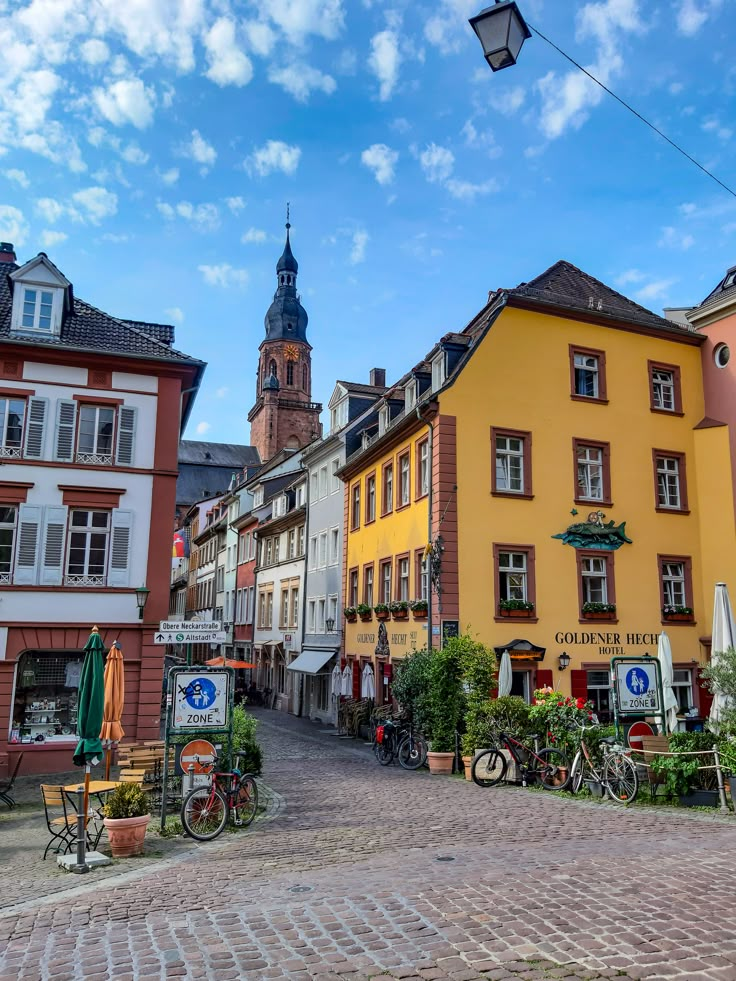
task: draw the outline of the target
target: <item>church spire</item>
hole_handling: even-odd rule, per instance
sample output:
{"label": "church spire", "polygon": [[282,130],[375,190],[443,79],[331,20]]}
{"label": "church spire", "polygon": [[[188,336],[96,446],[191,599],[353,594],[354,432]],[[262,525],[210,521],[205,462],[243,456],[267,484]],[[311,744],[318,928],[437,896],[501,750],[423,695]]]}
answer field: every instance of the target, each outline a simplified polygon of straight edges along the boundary
{"label": "church spire", "polygon": [[[286,241],[283,252],[277,264],[277,271],[279,287],[286,285],[296,287],[296,275],[298,272],[298,264],[292,252],[290,242],[290,207],[287,201]],[[286,283],[281,273],[289,273],[293,274],[293,279],[287,279]]]}

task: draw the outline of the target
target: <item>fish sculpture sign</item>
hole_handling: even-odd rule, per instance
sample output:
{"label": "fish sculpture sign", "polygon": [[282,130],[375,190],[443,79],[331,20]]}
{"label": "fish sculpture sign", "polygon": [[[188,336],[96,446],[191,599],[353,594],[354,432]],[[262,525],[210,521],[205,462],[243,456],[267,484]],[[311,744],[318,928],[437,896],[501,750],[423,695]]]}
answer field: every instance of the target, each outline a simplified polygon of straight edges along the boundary
{"label": "fish sculpture sign", "polygon": [[587,520],[570,525],[565,531],[552,536],[575,548],[596,549],[611,551],[617,550],[625,543],[631,544],[632,540],[626,536],[626,521],[618,525],[612,520],[606,523],[604,520],[605,516],[602,511],[594,511],[589,514]]}

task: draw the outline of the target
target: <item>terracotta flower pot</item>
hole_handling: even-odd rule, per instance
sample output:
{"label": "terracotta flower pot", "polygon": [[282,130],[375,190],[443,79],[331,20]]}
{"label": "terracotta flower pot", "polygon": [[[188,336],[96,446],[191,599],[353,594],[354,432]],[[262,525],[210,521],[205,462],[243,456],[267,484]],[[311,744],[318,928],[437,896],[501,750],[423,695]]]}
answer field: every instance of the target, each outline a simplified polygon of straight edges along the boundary
{"label": "terracotta flower pot", "polygon": [[502,617],[511,618],[532,618],[534,611],[527,609],[507,609],[501,608],[500,613]]}
{"label": "terracotta flower pot", "polygon": [[665,621],[686,622],[692,622],[694,618],[692,614],[678,613],[673,613],[671,614],[664,614],[663,618]]}
{"label": "terracotta flower pot", "polygon": [[428,754],[429,769],[431,774],[448,775],[452,773],[453,760],[455,754],[451,752],[430,752]]}
{"label": "terracotta flower pot", "polygon": [[150,814],[142,816],[116,819],[104,818],[103,822],[107,830],[110,843],[112,856],[116,858],[121,858],[142,855],[147,827],[151,818]]}
{"label": "terracotta flower pot", "polygon": [[424,620],[428,619],[428,615],[427,611],[413,611],[413,616],[415,620]]}
{"label": "terracotta flower pot", "polygon": [[380,621],[385,621],[390,618],[390,614],[387,610],[386,612],[376,612],[376,619]]}
{"label": "terracotta flower pot", "polygon": [[408,620],[408,611],[397,611],[392,614],[395,621],[396,620]]}
{"label": "terracotta flower pot", "polygon": [[372,621],[372,613],[368,613],[366,614],[360,614],[360,618],[361,622],[368,622]]}
{"label": "terracotta flower pot", "polygon": [[473,758],[473,756],[462,756],[462,760],[464,768],[465,778],[466,780],[470,781],[472,780],[471,769]]}
{"label": "terracotta flower pot", "polygon": [[358,622],[357,621],[357,615],[346,615],[346,621],[350,623]]}
{"label": "terracotta flower pot", "polygon": [[614,620],[616,616],[616,611],[598,611],[592,612],[582,612],[582,618],[589,620]]}

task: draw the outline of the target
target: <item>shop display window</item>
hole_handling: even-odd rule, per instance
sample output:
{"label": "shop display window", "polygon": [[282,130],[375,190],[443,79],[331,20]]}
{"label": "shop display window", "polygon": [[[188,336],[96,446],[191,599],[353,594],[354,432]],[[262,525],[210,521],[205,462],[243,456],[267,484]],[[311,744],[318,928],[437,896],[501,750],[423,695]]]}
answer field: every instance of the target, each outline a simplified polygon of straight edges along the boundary
{"label": "shop display window", "polygon": [[22,653],[17,664],[10,736],[10,743],[38,744],[76,740],[78,702],[78,692],[84,655],[81,651],[67,653],[34,651]]}

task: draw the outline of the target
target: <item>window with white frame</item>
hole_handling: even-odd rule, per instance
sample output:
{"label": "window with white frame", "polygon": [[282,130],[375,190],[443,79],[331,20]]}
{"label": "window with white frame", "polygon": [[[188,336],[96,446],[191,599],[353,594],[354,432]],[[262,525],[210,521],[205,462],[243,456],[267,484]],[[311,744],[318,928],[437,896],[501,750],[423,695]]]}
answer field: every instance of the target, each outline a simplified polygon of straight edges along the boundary
{"label": "window with white frame", "polygon": [[336,493],[340,491],[342,483],[336,472],[340,469],[340,459],[334,459],[331,464],[331,472],[332,476],[331,481],[331,493]]}
{"label": "window with white frame", "polygon": [[331,409],[331,431],[333,432],[345,425],[348,421],[348,400],[345,399]]}
{"label": "window with white frame", "polygon": [[392,599],[391,586],[392,588],[392,569],[390,561],[386,561],[381,564],[381,601],[384,605],[390,603]]}
{"label": "window with white frame", "polygon": [[326,531],[319,533],[318,562],[318,568],[324,568],[327,564],[327,558],[328,536]]}
{"label": "window with white frame", "polygon": [[419,598],[423,600],[429,600],[429,558],[426,556],[422,556],[420,563],[420,569]]}
{"label": "window with white frame", "polygon": [[337,621],[337,602],[338,598],[336,594],[330,595],[327,600],[327,619],[332,621],[332,631],[335,632]]}
{"label": "window with white frame", "polygon": [[335,527],[330,530],[330,539],[329,562],[330,565],[335,565],[338,563],[339,555],[339,528]]}
{"label": "window with white frame", "polygon": [[358,586],[359,580],[359,574],[357,569],[350,570],[348,588],[348,602],[350,607],[356,607],[359,602]]}
{"label": "window with white frame", "polygon": [[253,490],[253,508],[259,507],[263,505],[264,495],[264,490],[263,486],[259,486]]}
{"label": "window with white frame", "polygon": [[79,410],[78,438],[77,447],[77,462],[99,464],[112,464],[113,452],[113,438],[115,422],[115,409],[107,406],[82,405]]}
{"label": "window with white frame", "polygon": [[319,633],[325,633],[326,605],[326,598],[319,598],[317,601],[317,618],[316,631]]}
{"label": "window with white frame", "polygon": [[665,411],[674,411],[676,406],[675,395],[675,376],[673,371],[660,368],[652,368],[652,399],[654,407]]}
{"label": "window with white frame", "polygon": [[301,557],[304,553],[305,533],[305,525],[300,525],[297,530],[297,548],[296,555]]}
{"label": "window with white frame", "polygon": [[317,470],[310,472],[310,499],[315,502],[319,497],[319,475]]}
{"label": "window with white frame", "polygon": [[681,508],[680,465],[680,458],[661,456],[657,458],[657,498],[659,507],[677,509]]}
{"label": "window with white frame", "polygon": [[389,422],[389,408],[385,405],[380,408],[378,418],[378,428],[379,434],[383,433],[387,430]]}
{"label": "window with white frame", "polygon": [[415,405],[417,398],[417,386],[415,380],[411,380],[406,385],[404,394],[405,396],[405,410],[408,411]]}
{"label": "window with white frame", "polygon": [[681,562],[672,562],[664,561],[661,566],[662,588],[665,607],[670,606],[688,606],[686,583],[685,564]]}
{"label": "window with white frame", "polygon": [[320,500],[328,495],[328,476],[327,465],[321,467],[319,471],[319,494]]}
{"label": "window with white frame", "polygon": [[366,512],[365,519],[366,523],[374,521],[376,516],[376,478],[374,473],[366,478]]}
{"label": "window with white frame", "polygon": [[599,398],[600,385],[599,372],[599,360],[597,356],[577,351],[574,355],[574,394],[592,398]]}
{"label": "window with white frame", "polygon": [[269,537],[264,543],[265,551],[265,560],[263,564],[267,566],[273,564],[273,539]]}
{"label": "window with white frame", "polygon": [[289,602],[289,588],[287,587],[281,589],[280,624],[280,628],[285,628],[288,626]]}
{"label": "window with white frame", "polygon": [[17,517],[17,506],[0,506],[0,583],[9,584],[11,579]]}
{"label": "window with white frame", "polygon": [[59,291],[51,291],[35,288],[24,287],[23,304],[21,319],[22,329],[35,330],[47,333],[52,332],[54,324],[54,302],[55,294]]}
{"label": "window with white frame", "polygon": [[410,502],[411,487],[410,474],[410,459],[408,453],[404,453],[399,459],[399,494],[400,506],[407,506]]}
{"label": "window with white frame", "polygon": [[577,475],[578,495],[582,498],[595,501],[602,501],[604,497],[604,469],[603,448],[580,444],[577,447]]}
{"label": "window with white frame", "polygon": [[280,546],[281,540],[280,535],[274,538],[274,563],[278,563],[280,559]]}
{"label": "window with white frame", "polygon": [[295,492],[295,506],[300,507],[304,505],[305,501],[305,484],[302,483],[297,486]]}
{"label": "window with white frame", "polygon": [[20,458],[22,449],[23,425],[26,406],[25,400],[11,397],[1,397],[0,402],[0,457]]}
{"label": "window with white frame", "polygon": [[682,713],[687,713],[693,706],[692,672],[688,669],[674,669],[672,688],[678,703],[678,711]]}
{"label": "window with white frame", "polygon": [[286,495],[279,495],[273,502],[273,517],[279,517],[285,514],[287,509]]}
{"label": "window with white frame", "polygon": [[318,554],[317,549],[317,536],[311,536],[309,543],[309,567],[313,569],[317,568],[317,558]]}
{"label": "window with white frame", "polygon": [[355,530],[360,527],[360,483],[356,482],[352,487],[351,496],[351,529]]}
{"label": "window with white frame", "polygon": [[240,535],[238,542],[238,563],[242,563],[246,560],[247,550],[247,544],[246,535]]}
{"label": "window with white frame", "polygon": [[255,559],[256,555],[257,547],[257,539],[255,531],[250,538],[250,544],[248,557],[250,561],[251,560]]}
{"label": "window with white frame", "polygon": [[398,560],[398,599],[401,601],[408,601],[410,597],[410,591],[409,587],[410,581],[410,562],[408,556]]}
{"label": "window with white frame", "polygon": [[364,589],[363,602],[367,605],[372,607],[374,604],[374,568],[372,564],[364,568]]}
{"label": "window with white frame", "polygon": [[524,493],[524,438],[499,435],[495,436],[495,454],[496,490],[509,493]]}
{"label": "window with white frame", "polygon": [[307,615],[307,628],[309,632],[314,633],[316,629],[316,601],[312,599],[308,600]]}
{"label": "window with white frame", "polygon": [[582,583],[582,593],[583,603],[599,603],[604,604],[608,603],[607,565],[605,558],[589,557],[581,557],[580,564]]}
{"label": "window with white frame", "polygon": [[499,600],[527,600],[527,552],[498,551]]}
{"label": "window with white frame", "polygon": [[288,558],[294,558],[296,554],[296,529],[290,529],[288,533],[288,543],[287,550]]}
{"label": "window with white frame", "polygon": [[609,672],[605,670],[587,670],[587,698],[593,705],[593,711],[601,722],[607,722],[611,716],[611,684]]}
{"label": "window with white frame", "polygon": [[254,613],[254,609],[255,587],[248,587],[247,591],[245,615],[245,623],[250,625],[253,621]]}
{"label": "window with white frame", "polygon": [[423,440],[419,445],[419,454],[418,492],[419,496],[427,496],[429,487],[429,444],[428,440]]}
{"label": "window with white frame", "polygon": [[438,390],[444,384],[446,375],[445,358],[445,351],[440,351],[432,361],[431,365],[432,369],[432,388],[433,392]]}
{"label": "window with white frame", "polygon": [[298,626],[299,604],[299,586],[291,586],[290,605],[290,618],[289,623],[292,628],[296,628]]}
{"label": "window with white frame", "polygon": [[105,586],[110,527],[110,512],[102,511],[74,509],[70,512],[68,542],[67,568],[65,581],[67,585]]}

